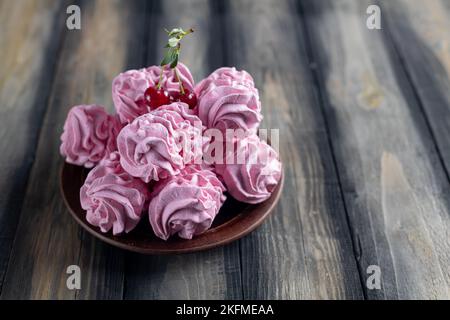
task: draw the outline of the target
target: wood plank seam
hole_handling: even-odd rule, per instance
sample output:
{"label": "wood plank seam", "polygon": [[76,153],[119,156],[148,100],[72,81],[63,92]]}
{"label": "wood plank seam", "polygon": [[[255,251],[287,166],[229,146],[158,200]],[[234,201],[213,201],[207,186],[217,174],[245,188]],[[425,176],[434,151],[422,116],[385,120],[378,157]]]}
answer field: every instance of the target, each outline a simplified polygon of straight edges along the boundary
{"label": "wood plank seam", "polygon": [[[220,34],[220,45],[222,49],[222,59],[223,65],[228,65],[229,60],[227,50],[223,50],[226,48],[228,41],[227,36],[228,38],[228,34],[226,31],[226,24],[225,19],[220,19],[218,27],[217,34]],[[243,245],[241,239],[238,240],[239,258],[239,270],[241,289],[241,297],[244,301],[246,299],[245,294],[244,286],[243,267],[243,251],[242,247]],[[228,2],[222,1],[210,1],[209,3],[211,7],[212,11],[216,15],[223,15],[227,10]]]}
{"label": "wood plank seam", "polygon": [[[400,45],[396,40],[393,33],[393,24],[391,24],[391,19],[384,19],[383,23],[386,27],[382,28],[387,32],[383,32],[383,39],[390,52],[399,63],[399,66],[410,89],[412,97],[419,111],[420,115],[424,120],[426,130],[425,134],[428,135],[432,145],[432,149],[436,154],[438,161],[437,166],[443,171],[445,176],[444,180],[447,182],[446,187],[450,186],[450,170],[444,156],[444,151],[440,148],[442,147],[437,138],[438,132],[438,127],[435,127],[431,120],[431,115],[427,111],[426,102],[419,92],[418,83],[414,80],[412,72],[400,47]],[[382,1],[378,0],[376,2],[380,7],[382,11],[387,12],[387,9]],[[439,265],[442,276],[445,277],[445,268],[438,264]],[[449,208],[447,205],[447,211]],[[447,286],[447,292],[449,292]]]}
{"label": "wood plank seam", "polygon": [[[450,185],[450,174],[449,169],[446,165],[442,152],[440,148],[432,125],[424,106],[424,102],[418,93],[418,89],[415,84],[412,78],[411,73],[408,67],[405,62],[404,57],[399,49],[397,44],[393,37],[390,24],[389,19],[385,19],[384,23],[386,26],[385,30],[387,30],[385,38],[393,49],[397,57],[401,67],[407,79],[408,83],[412,89],[412,92],[421,112],[422,116],[425,120],[426,125],[433,143],[433,147],[435,150],[441,165],[445,173],[447,180]],[[377,4],[381,7],[382,11],[384,6],[379,0],[377,0]]]}
{"label": "wood plank seam", "polygon": [[338,167],[335,153],[331,139],[331,134],[327,117],[326,116],[324,108],[324,95],[326,95],[321,86],[321,75],[315,66],[315,62],[313,58],[312,43],[310,38],[309,27],[304,19],[305,13],[302,2],[298,0],[297,4],[297,8],[300,22],[303,26],[305,31],[305,46],[308,58],[311,66],[310,70],[315,83],[315,87],[317,91],[317,98],[319,102],[320,111],[325,123],[326,133],[327,140],[331,154],[334,168],[337,177],[340,194],[342,200],[346,218],[346,223],[351,236],[354,259],[358,270],[361,287],[363,293],[364,299],[368,300],[367,289],[365,284],[364,275],[365,274],[359,261],[362,254],[362,250],[359,237],[355,234],[354,229],[350,220],[348,210],[343,191],[343,186],[341,180],[341,175]]}
{"label": "wood plank seam", "polygon": [[[218,30],[212,34],[220,34],[220,46],[222,49],[226,48],[228,41],[227,36],[228,38],[228,34],[226,31],[226,23],[224,19],[219,19]],[[244,300],[246,299],[245,295],[243,273],[243,259],[242,240],[240,239],[238,240],[239,258],[239,269],[240,267],[239,274],[240,274],[241,294],[242,299]],[[222,15],[227,11],[228,2],[222,1],[210,1],[209,4],[211,8],[212,13],[217,16]],[[228,59],[227,50],[222,50],[222,65],[228,65],[229,57]]]}
{"label": "wood plank seam", "polygon": [[[303,41],[297,41],[297,33],[305,34],[290,1],[242,1],[229,2],[230,9],[226,14],[229,36],[227,63],[252,72],[264,102],[265,122],[283,130],[286,138],[281,145],[288,179],[283,198],[273,216],[256,232],[241,240],[243,267],[245,298],[261,299],[274,298],[331,298],[344,297],[363,298],[359,275],[352,251],[351,238],[347,230],[342,199],[339,191],[328,145],[326,141],[324,124],[318,108],[312,80],[310,76]],[[241,32],[251,27],[254,32]]]}
{"label": "wood plank seam", "polygon": [[[446,252],[445,223],[449,206],[446,194],[448,190],[448,179],[444,175],[430,133],[415,96],[417,88],[411,86],[393,49],[383,32],[366,30],[363,17],[368,2],[358,3],[346,0],[339,2],[324,1],[320,3],[309,1],[304,5],[306,25],[309,31],[313,58],[320,62],[317,72],[322,100],[321,106],[327,121],[334,153],[351,226],[366,250],[358,264],[364,266],[382,263],[383,270],[382,291],[366,291],[369,298],[433,297],[446,296],[445,278],[442,271],[445,265]],[[364,101],[357,93],[367,93],[367,88],[380,97],[375,101],[368,95]],[[355,152],[352,161],[346,161],[348,152]],[[366,84],[364,75],[375,77]],[[414,258],[417,268],[408,259]],[[407,159],[415,159],[408,166]],[[371,234],[361,234],[370,230]]]}
{"label": "wood plank seam", "polygon": [[[223,65],[226,66],[231,65],[230,57],[228,55],[228,50],[225,50],[229,44],[229,35],[227,31],[227,27],[226,18],[220,19],[218,34],[220,34],[220,44],[223,50],[222,55]],[[243,258],[243,240],[239,238],[238,242],[239,254],[240,280],[241,284],[241,296],[243,300],[247,299],[245,290],[244,285]],[[214,13],[217,15],[221,15],[224,16],[230,9],[230,5],[228,1],[218,1],[216,2],[210,2]],[[258,232],[256,229],[254,232]]]}
{"label": "wood plank seam", "polygon": [[[34,166],[37,149],[41,138],[42,126],[47,115],[48,109],[50,102],[58,68],[60,63],[60,58],[67,30],[64,26],[66,17],[63,15],[57,17],[51,22],[54,26],[53,30],[56,28],[63,28],[63,30],[59,32],[59,37],[56,38],[56,46],[55,55],[53,61],[53,65],[49,66],[47,65],[39,72],[42,74],[48,74],[49,70],[51,70],[50,84],[48,87],[48,92],[42,94],[46,96],[44,100],[45,109],[41,117],[39,117],[39,123],[35,143],[31,146],[32,150],[31,156],[33,160],[30,164],[26,176],[26,181],[24,186],[24,190],[22,198],[22,202],[19,208],[17,208],[19,214],[16,220],[14,235],[8,249],[9,251],[7,261],[6,260],[7,266],[2,275],[0,281],[0,299],[2,295],[4,280],[8,271],[13,246],[17,236],[17,230],[22,214],[23,203],[29,187],[29,178]],[[66,12],[62,9],[67,6],[68,1],[61,1],[59,8],[55,12]],[[6,239],[2,239],[3,242]]]}

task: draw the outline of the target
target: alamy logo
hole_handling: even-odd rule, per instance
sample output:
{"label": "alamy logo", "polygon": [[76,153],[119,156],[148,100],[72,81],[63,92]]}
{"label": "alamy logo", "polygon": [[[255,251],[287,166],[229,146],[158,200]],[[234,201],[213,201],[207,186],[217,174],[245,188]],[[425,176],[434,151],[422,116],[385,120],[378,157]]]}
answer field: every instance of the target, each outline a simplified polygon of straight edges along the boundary
{"label": "alamy logo", "polygon": [[81,270],[79,266],[75,265],[71,265],[67,267],[66,272],[69,276],[66,281],[66,285],[69,290],[77,290],[81,289]]}
{"label": "alamy logo", "polygon": [[371,5],[367,8],[366,13],[370,15],[367,19],[366,21],[366,25],[369,30],[380,29],[381,29],[381,10],[379,6],[377,5]]}
{"label": "alamy logo", "polygon": [[368,266],[366,271],[369,276],[366,281],[366,287],[370,290],[378,289],[379,291],[381,288],[381,269],[379,266],[375,265],[371,265],[369,266]]}
{"label": "alamy logo", "polygon": [[80,30],[81,28],[81,10],[79,6],[75,5],[71,5],[67,7],[66,12],[69,15],[66,20],[66,25],[69,30]]}

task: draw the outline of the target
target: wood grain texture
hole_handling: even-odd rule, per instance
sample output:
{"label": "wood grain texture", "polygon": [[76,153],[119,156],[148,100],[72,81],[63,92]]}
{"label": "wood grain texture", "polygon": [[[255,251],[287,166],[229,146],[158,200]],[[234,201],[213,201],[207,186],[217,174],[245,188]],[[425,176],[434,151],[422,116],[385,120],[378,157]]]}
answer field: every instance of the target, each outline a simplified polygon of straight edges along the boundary
{"label": "wood grain texture", "polygon": [[330,299],[359,298],[363,296],[344,208],[323,118],[319,108],[317,97],[304,46],[303,29],[296,14],[296,7],[289,1],[242,1],[228,1],[221,9],[224,15],[224,26],[226,57],[226,64],[245,69],[253,76],[260,91],[265,118],[262,128],[275,128],[280,130],[280,150],[286,176],[285,187],[278,207],[270,219],[259,229],[241,241],[243,289],[245,299],[311,299],[326,298]]}
{"label": "wood grain texture", "polygon": [[[58,172],[63,160],[59,155],[59,139],[68,110],[72,105],[84,103],[97,103],[106,105],[112,110],[111,83],[114,76],[127,67],[134,66],[129,62],[142,59],[143,34],[145,18],[145,1],[136,1],[128,3],[103,0],[94,2],[87,1],[80,3],[82,14],[82,31],[68,31],[63,45],[50,101],[42,128],[36,155],[26,194],[1,297],[5,299],[16,298],[47,299],[100,298],[121,298],[123,289],[123,252],[110,247],[85,235],[72,219],[64,205],[59,191]],[[69,291],[66,286],[66,268],[71,264],[80,265],[82,276],[82,289],[78,291]]]}
{"label": "wood grain texture", "polygon": [[316,66],[327,122],[330,128],[332,144],[345,197],[345,201],[359,253],[358,260],[360,270],[365,271],[369,265],[379,265],[382,273],[382,290],[367,290],[368,299],[425,299],[450,298],[448,269],[450,246],[448,232],[450,226],[449,207],[449,185],[432,137],[415,95],[396,54],[386,37],[385,31],[369,31],[365,26],[368,1],[341,1],[304,1],[301,6],[312,48],[311,56]]}
{"label": "wood grain texture", "polygon": [[0,1],[0,59],[1,63],[0,72],[0,138],[1,142],[0,147],[0,192],[0,293],[23,201],[29,173],[34,160],[39,133],[46,108],[58,55],[58,49],[61,42],[63,19],[56,14],[66,2],[44,1]]}
{"label": "wood grain texture", "polygon": [[[240,260],[238,242],[224,247],[195,254],[172,256],[145,256],[134,254],[127,254],[126,265],[126,284],[124,294],[124,299],[238,299],[242,297],[242,293],[240,277]],[[156,1],[152,8],[150,37],[148,42],[152,44],[149,49],[147,65],[158,64],[163,56],[163,47],[168,39],[162,28],[168,28],[179,27],[185,28],[194,27],[195,33],[184,40],[180,60],[188,66],[197,82],[221,65],[220,42],[216,40],[218,24],[217,17],[211,10],[209,1],[203,0],[187,1],[175,0]]]}
{"label": "wood grain texture", "polygon": [[[399,53],[410,80],[414,85],[424,113],[427,119],[435,140],[448,177],[450,170],[450,154],[449,150],[450,144],[450,111],[449,107],[450,103],[450,4],[446,1],[431,0],[427,4],[416,1],[398,1],[393,4],[385,1],[382,5],[386,12],[386,19],[391,39]],[[440,246],[440,257],[442,266],[449,261],[448,241],[445,246]],[[450,270],[448,267],[443,270],[447,279],[450,279]],[[449,238],[447,229],[447,239]]]}
{"label": "wood grain texture", "polygon": [[415,86],[417,94],[421,101],[423,109],[429,121],[448,173],[450,169],[450,70],[450,5],[449,1],[431,0],[426,2],[418,1],[399,1],[384,1],[380,3],[382,7],[388,32],[392,37],[393,42],[399,53],[408,75]]}
{"label": "wood grain texture", "polygon": [[[82,15],[82,31],[69,31],[65,28],[66,6],[71,2],[47,0],[0,1],[0,140],[0,177],[0,299],[297,299],[308,298],[431,299],[450,299],[450,187],[450,3],[445,0],[362,0],[235,0],[79,1]],[[181,60],[188,65],[197,81],[222,65],[233,66],[251,72],[260,91],[265,118],[263,128],[280,128],[280,149],[286,177],[282,198],[272,217],[246,238],[227,246],[196,254],[172,256],[145,256],[121,251],[97,240],[80,229],[67,212],[59,192],[59,170],[63,160],[59,154],[59,139],[68,110],[73,104],[102,103],[112,112],[111,81],[120,71],[159,63],[166,38],[163,28],[195,27],[196,32],[183,42]],[[366,7],[374,2],[382,7],[382,31],[371,31],[366,28]],[[82,290],[71,291],[66,288],[66,267],[73,264],[80,265],[82,274]],[[381,266],[382,290],[369,290],[365,285],[369,265]]]}
{"label": "wood grain texture", "polygon": [[[447,178],[450,177],[450,56],[450,5],[448,1],[433,0],[426,2],[415,1],[401,1],[391,2],[385,1],[381,2],[387,24],[389,39],[397,50],[410,81],[414,84],[417,96],[420,101],[421,110],[425,115],[438,149],[438,153],[446,170]],[[447,228],[447,242],[438,246],[439,253],[438,257],[442,265],[447,267],[443,269],[446,279],[450,279],[450,269],[447,264],[450,259],[449,244],[450,235]]]}

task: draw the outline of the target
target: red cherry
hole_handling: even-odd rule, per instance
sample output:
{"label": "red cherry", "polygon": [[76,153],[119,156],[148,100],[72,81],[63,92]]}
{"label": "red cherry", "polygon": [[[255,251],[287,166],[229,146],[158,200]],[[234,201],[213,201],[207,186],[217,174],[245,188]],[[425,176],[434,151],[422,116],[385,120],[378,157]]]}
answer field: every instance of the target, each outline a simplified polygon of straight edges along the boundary
{"label": "red cherry", "polygon": [[176,92],[174,93],[169,94],[169,99],[171,104],[172,103],[178,101],[179,94]]}
{"label": "red cherry", "polygon": [[170,103],[169,95],[167,91],[166,91],[161,88],[157,89],[156,87],[150,87],[145,91],[144,95],[146,103],[150,108],[152,110],[154,110],[161,106],[161,105],[165,105]]}
{"label": "red cherry", "polygon": [[140,110],[147,110],[148,107],[145,98],[139,98],[139,99],[135,101],[135,102]]}
{"label": "red cherry", "polygon": [[180,93],[177,95],[176,100],[177,101],[187,103],[190,109],[194,109],[196,107],[197,103],[197,98],[195,93],[185,88],[184,89],[184,94]]}

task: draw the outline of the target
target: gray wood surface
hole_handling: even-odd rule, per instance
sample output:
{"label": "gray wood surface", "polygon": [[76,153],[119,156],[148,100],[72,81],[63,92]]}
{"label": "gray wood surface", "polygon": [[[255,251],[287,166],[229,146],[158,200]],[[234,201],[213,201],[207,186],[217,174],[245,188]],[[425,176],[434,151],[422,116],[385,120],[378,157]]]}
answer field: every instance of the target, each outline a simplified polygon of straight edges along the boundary
{"label": "gray wood surface", "polygon": [[382,290],[371,290],[366,293],[369,298],[426,298],[430,299],[449,298],[448,255],[450,249],[448,233],[450,225],[449,215],[448,180],[439,158],[433,139],[412,88],[396,54],[382,31],[366,29],[362,17],[369,2],[340,0],[336,1],[305,1],[302,6],[312,50],[312,58],[317,66],[317,73],[326,116],[350,222],[358,248],[360,269],[365,271],[369,265],[379,265],[382,272]]}
{"label": "gray wood surface", "polygon": [[416,93],[420,100],[422,108],[429,122],[448,173],[450,168],[450,89],[450,2],[446,0],[429,0],[425,6],[417,0],[407,1],[399,0],[394,2],[385,1],[381,3],[385,16],[385,20],[394,45],[401,55],[402,61],[412,82],[417,89]]}
{"label": "gray wood surface", "polygon": [[363,296],[346,217],[324,123],[304,47],[303,28],[298,18],[295,5],[287,1],[256,1],[244,0],[229,2],[229,6],[224,7],[227,59],[226,64],[245,69],[253,75],[261,94],[265,119],[262,127],[280,129],[280,153],[285,165],[286,180],[283,194],[279,204],[271,218],[258,230],[241,241],[243,290],[246,299],[318,299],[359,298]]}
{"label": "gray wood surface", "polygon": [[63,7],[64,2],[42,1],[39,5],[35,2],[25,1],[1,1],[0,6],[0,59],[1,63],[0,72],[0,142],[0,155],[0,193],[0,289],[3,282],[18,221],[25,194],[29,172],[34,160],[36,147],[54,76],[55,62],[58,58],[58,50],[61,40],[61,26],[63,22],[55,13]]}
{"label": "gray wood surface", "polygon": [[[406,70],[407,76],[416,89],[415,93],[437,146],[438,155],[444,166],[447,179],[449,179],[450,165],[450,1],[431,0],[424,5],[418,1],[402,1],[396,1],[395,5],[387,1],[382,3],[389,29],[390,39],[401,58],[401,62]],[[440,230],[443,234],[444,242],[435,244],[438,257],[447,286],[447,296],[450,295],[450,247],[449,218],[448,211],[441,213],[444,225]],[[445,180],[443,172],[441,177]],[[444,195],[448,198],[448,192]]]}
{"label": "gray wood surface", "polygon": [[[449,196],[450,148],[450,3],[445,0],[389,0],[373,1],[382,7],[382,30],[367,30],[366,25],[368,0],[235,0],[223,1],[191,0],[79,1],[82,13],[82,31],[68,31],[65,26],[67,1],[0,0],[0,173],[0,299],[322,299],[345,299],[450,298],[450,200]],[[188,65],[197,81],[221,66],[235,66],[253,74],[263,104],[264,128],[280,128],[280,150],[286,176],[282,198],[271,217],[258,229],[246,237],[227,246],[196,254],[173,256],[144,256],[125,252],[102,243],[83,231],[69,215],[59,193],[59,170],[63,161],[59,154],[59,139],[67,112],[72,105],[83,103],[100,103],[112,110],[111,81],[120,71],[159,63],[166,36],[162,28],[195,27],[196,32],[185,41],[180,60]],[[79,264],[82,272],[82,290],[71,291],[66,288],[66,267]],[[366,288],[367,269],[371,265],[380,266],[382,274],[381,291]]]}

